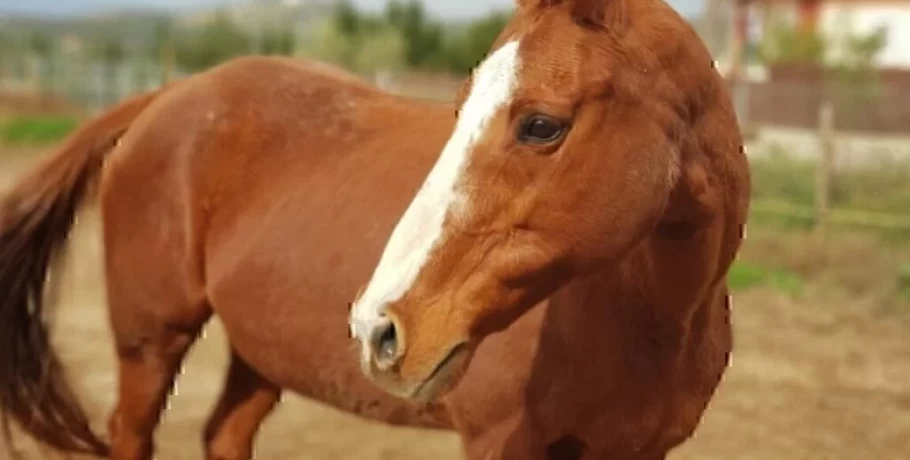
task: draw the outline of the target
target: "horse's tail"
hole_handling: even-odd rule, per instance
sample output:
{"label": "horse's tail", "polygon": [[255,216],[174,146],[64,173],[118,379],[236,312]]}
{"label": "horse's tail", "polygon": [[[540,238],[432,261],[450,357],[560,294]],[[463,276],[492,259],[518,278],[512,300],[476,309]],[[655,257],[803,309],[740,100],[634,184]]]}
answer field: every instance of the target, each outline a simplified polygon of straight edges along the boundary
{"label": "horse's tail", "polygon": [[37,166],[5,196],[0,197],[0,423],[7,446],[12,447],[11,420],[37,439],[55,448],[68,452],[107,455],[109,446],[92,431],[87,416],[66,379],[58,355],[50,344],[46,314],[48,307],[43,300],[47,273],[68,237],[79,206],[100,175],[104,159],[133,121],[164,90],[159,90],[133,97],[83,126],[65,140],[63,148]]}

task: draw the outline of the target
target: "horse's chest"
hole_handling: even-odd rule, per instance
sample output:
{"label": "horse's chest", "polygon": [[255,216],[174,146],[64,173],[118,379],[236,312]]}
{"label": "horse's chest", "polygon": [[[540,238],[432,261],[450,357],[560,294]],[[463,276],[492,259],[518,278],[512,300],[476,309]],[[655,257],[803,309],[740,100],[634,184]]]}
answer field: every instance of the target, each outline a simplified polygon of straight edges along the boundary
{"label": "horse's chest", "polygon": [[[598,356],[564,347],[550,347],[544,334],[535,354],[529,358],[517,372],[522,378],[515,380],[515,373],[502,377],[495,382],[484,382],[488,403],[468,409],[478,427],[483,427],[488,420],[521,420],[517,423],[542,442],[536,448],[555,453],[551,458],[592,459],[613,458],[611,452],[635,452],[661,437],[667,416],[660,382],[645,378],[650,372],[618,371],[628,364],[619,356]],[[575,452],[584,452],[582,456],[575,456]]]}

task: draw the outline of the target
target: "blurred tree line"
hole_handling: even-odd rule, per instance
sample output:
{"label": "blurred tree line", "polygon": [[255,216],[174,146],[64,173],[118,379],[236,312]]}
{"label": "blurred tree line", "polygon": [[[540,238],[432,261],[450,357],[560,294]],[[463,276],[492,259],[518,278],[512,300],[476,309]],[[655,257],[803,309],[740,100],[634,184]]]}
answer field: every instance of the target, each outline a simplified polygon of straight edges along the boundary
{"label": "blurred tree line", "polygon": [[313,40],[303,49],[302,53],[362,72],[407,68],[449,72],[456,74],[466,74],[483,58],[510,18],[511,12],[497,11],[465,24],[448,24],[432,19],[428,14],[420,0],[391,0],[382,13],[370,13],[359,11],[347,0],[341,0],[333,17],[318,30]]}
{"label": "blurred tree line", "polygon": [[[450,24],[430,18],[420,0],[392,0],[382,12],[371,13],[358,10],[347,0],[340,0],[335,11],[314,28],[302,30],[291,20],[282,20],[251,26],[255,21],[239,22],[223,12],[215,14],[211,19],[201,24],[177,26],[172,18],[155,18],[151,34],[145,33],[142,39],[124,36],[129,34],[101,29],[80,35],[79,55],[111,66],[137,60],[159,62],[184,72],[200,71],[235,57],[252,54],[305,56],[329,61],[359,72],[369,73],[381,70],[418,69],[465,74],[481,60],[508,20],[511,12],[495,12],[468,23]],[[35,27],[27,33],[9,34],[0,29],[0,54],[10,57],[25,56],[48,58],[59,55],[63,46],[62,32],[53,33]]]}
{"label": "blurred tree line", "polygon": [[292,55],[297,46],[297,39],[291,23],[276,24],[260,27],[258,31],[252,32],[242,27],[225,14],[217,13],[212,20],[196,28],[181,30],[175,29],[170,22],[160,22],[156,28],[151,52],[158,56],[171,57],[179,68],[193,72],[203,70],[233,58],[251,54],[274,55]]}

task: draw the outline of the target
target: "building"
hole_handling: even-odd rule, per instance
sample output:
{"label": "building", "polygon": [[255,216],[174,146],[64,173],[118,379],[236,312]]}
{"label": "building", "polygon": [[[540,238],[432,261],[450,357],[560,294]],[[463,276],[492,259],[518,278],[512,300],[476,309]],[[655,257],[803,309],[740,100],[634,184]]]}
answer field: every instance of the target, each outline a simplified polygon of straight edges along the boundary
{"label": "building", "polygon": [[[758,125],[811,131],[817,127],[821,108],[827,104],[834,104],[836,126],[840,132],[869,133],[906,136],[910,133],[906,120],[910,119],[910,0],[729,0],[731,7],[729,48],[721,60],[721,71],[729,80],[740,120]],[[873,72],[854,75],[853,79],[842,79],[832,67],[815,65],[811,56],[821,57],[830,64],[851,64],[843,59],[848,39],[872,35],[878,31],[882,33],[883,45],[872,58]],[[771,39],[769,33],[779,33],[778,25],[787,25],[786,30],[799,30],[816,34],[811,40],[798,34],[788,34],[784,40]],[[759,57],[759,46],[762,53],[789,55],[789,59],[768,64],[766,60]]]}
{"label": "building", "polygon": [[749,34],[750,42],[759,39],[773,21],[783,20],[803,30],[816,32],[823,36],[830,44],[828,59],[837,59],[845,39],[849,37],[868,35],[874,33],[881,28],[885,36],[885,46],[875,57],[875,63],[880,68],[910,70],[910,0],[748,0],[750,29],[759,31]]}

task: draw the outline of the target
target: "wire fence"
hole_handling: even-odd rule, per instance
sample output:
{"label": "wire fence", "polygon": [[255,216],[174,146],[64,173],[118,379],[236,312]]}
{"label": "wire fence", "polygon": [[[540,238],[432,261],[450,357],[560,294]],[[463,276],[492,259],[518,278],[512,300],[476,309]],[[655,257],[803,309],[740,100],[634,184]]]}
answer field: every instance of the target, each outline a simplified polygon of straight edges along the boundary
{"label": "wire fence", "polygon": [[168,78],[179,77],[183,75],[170,69],[166,70],[157,60],[134,58],[118,63],[109,63],[77,56],[60,55],[41,57],[33,55],[0,57],[0,93],[54,98],[64,102],[72,108],[89,113],[96,113],[132,94],[157,88]]}
{"label": "wire fence", "polygon": [[[56,56],[40,57],[34,56],[0,57],[0,95],[28,96],[36,100],[54,99],[76,110],[94,114],[133,94],[150,90],[161,86],[165,81],[184,77],[190,74],[172,66],[162,65],[159,60],[134,58],[118,63],[109,63],[77,57]],[[463,78],[457,76],[416,72],[396,72],[381,70],[372,74],[360,75],[385,90],[415,97],[442,100],[452,99]]]}
{"label": "wire fence", "polygon": [[[753,164],[754,180],[754,213],[802,223],[812,227],[849,226],[901,232],[910,236],[910,84],[889,81],[868,87],[854,87],[822,84],[811,79],[779,78],[764,82],[750,82],[740,103],[741,123],[747,135],[747,151]],[[44,58],[28,57],[14,59],[0,56],[0,94],[55,100],[82,113],[93,114],[132,94],[158,87],[166,80],[185,76],[179,69],[166,68],[154,59],[134,58],[115,64],[59,55]],[[463,80],[459,77],[408,72],[379,72],[367,77],[387,91],[425,98],[451,100]]]}
{"label": "wire fence", "polygon": [[[875,116],[889,113],[872,104],[846,109],[837,105],[836,95],[823,98],[809,107],[794,105],[804,111],[816,110],[815,127],[804,127],[802,123],[782,123],[792,112],[765,123],[752,118],[754,130],[747,146],[754,177],[753,212],[768,217],[800,223],[823,232],[833,227],[850,227],[882,231],[906,238],[910,236],[910,131],[904,126],[883,123],[878,125],[869,123]],[[866,130],[849,124],[851,120],[861,119],[863,115],[867,115]],[[797,93],[797,88],[790,86],[786,89]],[[787,107],[781,107],[780,111],[786,112]],[[890,107],[899,111],[907,109]],[[846,130],[839,122],[847,124]]]}

